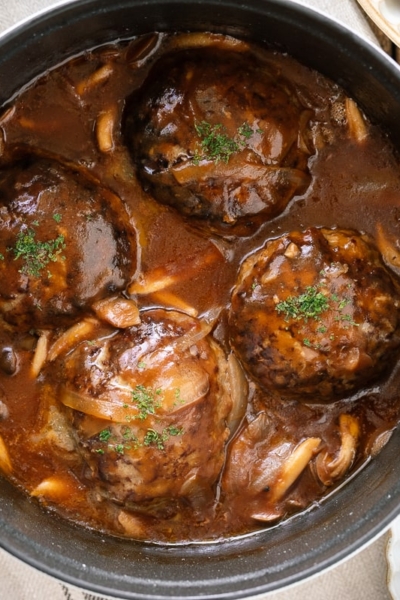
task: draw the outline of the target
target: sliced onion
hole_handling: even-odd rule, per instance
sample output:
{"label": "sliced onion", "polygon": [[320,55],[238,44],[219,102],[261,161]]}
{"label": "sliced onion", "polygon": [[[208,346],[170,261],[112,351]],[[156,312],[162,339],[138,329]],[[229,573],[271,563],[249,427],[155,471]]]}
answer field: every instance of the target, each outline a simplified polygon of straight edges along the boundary
{"label": "sliced onion", "polygon": [[131,299],[118,297],[109,298],[103,299],[95,303],[92,307],[97,317],[117,328],[127,328],[139,324],[141,320],[139,310],[136,303]]}
{"label": "sliced onion", "polygon": [[228,380],[227,382],[232,402],[232,408],[227,419],[227,425],[232,433],[236,430],[243,418],[245,413],[247,404],[248,386],[244,373],[237,359],[232,352],[227,359],[227,374]]}
{"label": "sliced onion", "polygon": [[171,363],[160,369],[160,375],[154,381],[153,388],[162,390],[162,403],[161,410],[170,414],[175,414],[179,412],[183,409],[196,403],[206,396],[210,388],[210,382],[208,373],[198,364],[184,360],[181,364]]}
{"label": "sliced onion", "polygon": [[308,438],[298,445],[283,465],[276,482],[273,486],[271,495],[269,499],[270,502],[276,502],[282,498],[287,491],[300,475],[309,463],[321,442],[320,438]]}
{"label": "sliced onion", "polygon": [[400,274],[400,251],[395,244],[394,240],[390,240],[386,233],[384,231],[382,226],[379,222],[377,225],[377,237],[376,239],[378,248],[384,260],[387,265],[395,270],[397,274]]}
{"label": "sliced onion", "polygon": [[104,65],[97,70],[88,77],[80,82],[76,86],[76,90],[79,96],[89,91],[101,83],[107,80],[113,72],[113,67],[110,63]]}
{"label": "sliced onion", "polygon": [[87,338],[97,328],[99,324],[97,320],[89,318],[87,318],[75,324],[61,335],[54,343],[49,350],[47,358],[51,362],[80,342]]}
{"label": "sliced onion", "polygon": [[33,378],[36,378],[39,374],[41,370],[47,359],[50,331],[43,331],[38,339],[33,359],[31,364],[30,373]]}
{"label": "sliced onion", "polygon": [[313,113],[309,110],[305,110],[301,113],[299,121],[298,144],[299,149],[306,154],[310,154],[311,150],[308,145],[307,140],[307,135],[306,131]]}
{"label": "sliced onion", "polygon": [[234,177],[236,181],[250,182],[254,181],[261,185],[267,181],[272,183],[282,177],[295,188],[303,186],[309,181],[309,176],[299,169],[275,166],[266,166],[244,161],[240,155],[232,158],[228,163],[223,162],[215,163],[209,160],[205,160],[196,165],[191,161],[184,162],[171,169],[172,174],[180,185],[188,184],[195,180],[205,180],[211,176],[214,178],[221,178]]}
{"label": "sliced onion", "polygon": [[199,321],[197,326],[187,332],[183,335],[174,339],[169,343],[148,353],[144,353],[138,356],[137,359],[144,362],[151,368],[155,368],[169,358],[173,356],[177,357],[180,354],[184,352],[208,335],[212,328],[212,324],[201,321]]}
{"label": "sliced onion", "polygon": [[357,142],[361,143],[368,136],[368,131],[365,122],[361,113],[356,103],[350,98],[346,98],[345,104],[347,117],[348,127],[351,135]]}
{"label": "sliced onion", "polygon": [[60,393],[60,401],[66,406],[77,411],[99,418],[118,423],[127,422],[127,417],[137,415],[137,410],[131,402],[132,398],[132,394],[126,390],[114,390],[109,392],[106,399],[86,395],[78,393],[64,386]]}
{"label": "sliced onion", "polygon": [[129,45],[126,54],[126,59],[127,63],[133,66],[139,66],[152,55],[154,51],[158,48],[163,36],[158,33],[151,33],[133,40]]}
{"label": "sliced onion", "polygon": [[177,274],[172,275],[165,274],[164,269],[160,268],[140,277],[129,286],[129,293],[132,294],[145,295],[157,292],[166,289],[179,281],[179,275]]}
{"label": "sliced onion", "polygon": [[375,457],[389,441],[393,433],[393,430],[390,430],[380,433],[374,440],[369,453],[372,457]]}
{"label": "sliced onion", "polygon": [[100,113],[96,122],[96,134],[98,146],[101,152],[108,153],[114,149],[114,130],[117,113],[117,107],[113,106],[107,110]]}
{"label": "sliced onion", "polygon": [[131,538],[139,540],[145,539],[147,536],[147,529],[143,522],[139,517],[127,512],[122,510],[118,516],[118,521],[122,526],[126,534]]}
{"label": "sliced onion", "polygon": [[0,468],[6,475],[10,475],[13,469],[12,470],[12,465],[9,453],[6,445],[2,437],[0,435]]}
{"label": "sliced onion", "polygon": [[160,267],[141,275],[129,286],[128,290],[129,294],[148,295],[163,290],[175,284],[179,284],[185,280],[193,277],[199,271],[211,265],[222,257],[221,251],[214,245],[210,245],[206,252],[200,255],[188,256],[183,262],[175,263],[170,263],[162,267]]}
{"label": "sliced onion", "polygon": [[186,34],[182,34],[172,39],[172,47],[183,48],[193,48],[219,46],[225,49],[235,50],[240,52],[249,51],[249,46],[246,42],[227,36],[221,37],[219,34],[190,33]]}
{"label": "sliced onion", "polygon": [[173,293],[168,290],[162,290],[151,294],[154,301],[166,307],[173,308],[181,311],[193,317],[197,317],[199,311],[194,307],[188,304],[185,300]]}
{"label": "sliced onion", "polygon": [[357,419],[351,415],[347,414],[341,414],[339,418],[339,424],[341,439],[341,446],[338,454],[335,457],[326,452],[319,454],[315,462],[315,467],[317,475],[321,482],[325,485],[331,485],[337,480],[344,476],[353,463],[356,453],[360,432],[359,424]]}
{"label": "sliced onion", "polygon": [[31,496],[36,497],[46,497],[52,499],[57,499],[70,496],[74,489],[70,481],[57,476],[53,476],[43,480],[38,486],[31,491]]}

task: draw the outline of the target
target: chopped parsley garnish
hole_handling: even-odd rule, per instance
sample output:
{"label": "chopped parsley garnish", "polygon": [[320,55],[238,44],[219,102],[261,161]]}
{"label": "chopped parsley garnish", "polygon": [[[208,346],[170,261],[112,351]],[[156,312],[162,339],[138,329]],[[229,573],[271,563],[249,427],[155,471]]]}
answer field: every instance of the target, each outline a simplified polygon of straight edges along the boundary
{"label": "chopped parsley garnish", "polygon": [[[322,281],[313,286],[306,287],[304,292],[298,295],[289,296],[286,300],[277,303],[275,307],[277,312],[284,315],[285,321],[293,320],[306,323],[311,319],[318,321],[319,323],[315,331],[319,334],[329,333],[327,324],[322,322],[322,317],[328,310],[331,311],[333,321],[343,323],[343,328],[348,329],[352,326],[359,327],[359,323],[356,322],[351,314],[343,312],[345,308],[352,303],[351,298],[344,296],[340,296],[336,293],[321,292]],[[324,344],[315,343],[306,336],[303,340],[303,344],[308,347],[316,349],[327,348]],[[335,335],[331,334],[328,336],[331,341],[335,340]],[[325,271],[321,270],[320,275],[325,277]],[[311,333],[308,331],[304,328],[304,333]]]}
{"label": "chopped parsley garnish", "polygon": [[[124,454],[125,450],[130,450],[133,442],[135,448],[139,446],[136,436],[134,435],[129,427],[125,427],[122,432],[122,435],[118,436],[114,436],[109,428],[101,431],[99,434],[98,438],[101,443],[105,443],[108,450],[112,450],[121,455]],[[105,452],[104,448],[99,448],[94,451],[100,454],[104,454]]]}
{"label": "chopped parsley garnish", "polygon": [[251,127],[246,123],[243,124],[243,125],[238,128],[238,134],[246,139],[248,139],[253,135],[253,131]]}
{"label": "chopped parsley garnish", "polygon": [[[160,450],[164,450],[165,442],[172,436],[177,436],[182,435],[184,431],[182,427],[171,426],[165,427],[160,433],[152,428],[143,429],[138,438],[129,426],[124,426],[120,432],[115,433],[109,428],[102,430],[98,435],[98,441],[105,446],[93,450],[100,455],[104,454],[106,449],[121,455],[127,450],[135,449],[145,446],[153,446]],[[136,406],[139,412],[136,416],[132,417],[128,416],[127,420],[131,421],[134,419],[144,420],[150,415],[155,415],[157,408],[161,406],[161,402],[162,390],[149,388],[142,385],[137,385],[132,392],[132,401]],[[175,389],[175,398],[182,402],[179,388]],[[131,404],[124,404],[123,408],[129,408]],[[159,423],[158,418],[155,423]]]}
{"label": "chopped parsley garnish", "polygon": [[152,429],[148,429],[145,435],[143,442],[144,446],[156,446],[160,450],[164,450],[164,445],[170,436],[178,436],[183,434],[183,428],[178,428],[173,426],[169,426],[160,433]]}
{"label": "chopped parsley garnish", "polygon": [[111,431],[108,429],[104,429],[106,430],[101,431],[99,435],[99,440],[103,442],[104,442],[108,441],[111,437]]}
{"label": "chopped parsley garnish", "polygon": [[161,407],[161,389],[157,389],[147,388],[144,386],[139,384],[132,391],[132,402],[137,406],[139,413],[137,416],[138,419],[142,420],[146,419],[149,415],[155,414],[156,408]]}
{"label": "chopped parsley garnish", "polygon": [[65,257],[61,256],[62,251],[66,247],[65,243],[64,236],[60,234],[56,239],[45,241],[40,241],[36,240],[36,232],[31,229],[18,232],[14,248],[10,248],[6,249],[13,252],[15,260],[21,259],[25,262],[19,272],[34,277],[39,277],[43,269],[51,262],[55,262],[60,258],[65,260]]}
{"label": "chopped parsley garnish", "polygon": [[317,319],[321,313],[325,312],[329,307],[329,300],[316,286],[308,286],[303,294],[296,296],[290,296],[285,301],[279,302],[276,306],[276,310],[280,313],[284,313],[287,320],[291,318],[299,320],[303,319],[306,321],[311,318]]}
{"label": "chopped parsley garnish", "polygon": [[58,213],[54,213],[53,215],[53,219],[59,224],[62,219],[62,215]]}
{"label": "chopped parsley garnish", "polygon": [[[204,120],[195,124],[195,129],[197,134],[200,139],[201,153],[196,154],[193,159],[196,164],[202,159],[214,160],[216,162],[222,161],[228,163],[231,156],[246,147],[248,141],[253,134],[253,130],[249,124],[245,123],[238,128],[237,135],[233,138],[228,135],[225,128],[222,124],[211,124]],[[256,131],[262,133],[261,129]]]}

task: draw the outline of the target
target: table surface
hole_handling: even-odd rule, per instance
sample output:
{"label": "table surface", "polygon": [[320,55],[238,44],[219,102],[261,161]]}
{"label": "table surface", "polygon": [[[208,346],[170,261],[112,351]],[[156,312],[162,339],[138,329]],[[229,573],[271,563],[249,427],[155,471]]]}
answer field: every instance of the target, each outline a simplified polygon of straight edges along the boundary
{"label": "table surface", "polygon": [[[388,600],[392,599],[387,586],[388,570],[386,556],[386,550],[390,534],[390,530],[383,533],[365,548],[328,571],[293,587],[265,596],[269,600],[364,600]],[[98,600],[99,597],[63,584],[25,565],[17,559],[0,550],[0,600],[60,600],[67,598],[71,600]],[[400,63],[400,51],[374,24],[362,11],[355,0],[296,0],[314,7],[344,22],[372,41],[380,44],[391,57]],[[0,0],[0,32],[24,18],[55,3],[57,0],[18,0],[14,3],[7,0]]]}

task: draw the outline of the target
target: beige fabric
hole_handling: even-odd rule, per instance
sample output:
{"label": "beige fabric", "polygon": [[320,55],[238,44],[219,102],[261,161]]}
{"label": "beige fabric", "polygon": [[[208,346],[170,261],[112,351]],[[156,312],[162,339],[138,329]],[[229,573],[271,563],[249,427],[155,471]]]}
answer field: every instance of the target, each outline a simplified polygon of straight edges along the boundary
{"label": "beige fabric", "polygon": [[[268,600],[390,600],[390,595],[387,589],[386,580],[387,567],[385,551],[389,532],[363,550],[336,567],[312,579],[288,589],[267,595]],[[0,600],[96,600],[104,598],[86,591],[80,590],[52,578],[28,566],[0,549]],[[340,20],[374,43],[376,41],[355,0],[301,0],[302,3],[313,7]],[[21,20],[56,3],[48,0],[0,0],[0,32]]]}

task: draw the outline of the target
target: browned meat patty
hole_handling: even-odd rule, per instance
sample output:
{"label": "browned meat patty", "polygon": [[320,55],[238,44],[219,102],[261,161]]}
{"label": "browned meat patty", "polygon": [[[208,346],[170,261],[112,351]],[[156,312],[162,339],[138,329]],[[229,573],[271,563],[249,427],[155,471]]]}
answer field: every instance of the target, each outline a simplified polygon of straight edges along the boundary
{"label": "browned meat patty", "polygon": [[92,302],[124,287],[131,279],[136,269],[136,236],[121,202],[117,196],[88,179],[81,174],[52,161],[43,159],[27,159],[14,167],[0,171],[0,311],[6,321],[26,329],[33,327],[54,327],[68,324],[81,310],[89,307]]}
{"label": "browned meat patty", "polygon": [[277,392],[283,397],[296,398],[309,402],[329,401],[353,392],[377,380],[396,360],[400,341],[399,298],[398,284],[385,267],[371,240],[357,232],[344,230],[312,229],[303,232],[293,232],[268,243],[265,248],[255,253],[243,263],[232,298],[230,318],[232,344],[248,370],[265,389]]}
{"label": "browned meat patty", "polygon": [[176,511],[183,498],[197,507],[213,497],[212,487],[216,482],[224,461],[224,447],[229,432],[225,422],[232,405],[226,378],[226,361],[222,350],[207,335],[208,329],[198,320],[172,311],[153,310],[143,313],[141,325],[118,331],[106,331],[79,345],[51,367],[53,376],[55,367],[60,383],[59,400],[71,410],[71,421],[78,437],[80,451],[88,467],[86,476],[100,493],[131,509],[149,514],[168,516]]}
{"label": "browned meat patty", "polygon": [[312,111],[304,109],[290,83],[282,77],[274,66],[264,64],[248,52],[240,53],[230,50],[204,48],[171,52],[156,64],[139,94],[135,95],[128,107],[126,121],[126,140],[138,166],[139,175],[158,200],[174,206],[184,214],[232,225],[241,219],[262,213],[267,220],[283,211],[294,195],[305,190],[310,180],[307,165],[308,156],[313,150],[309,125]]}

